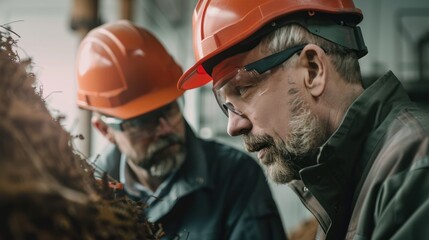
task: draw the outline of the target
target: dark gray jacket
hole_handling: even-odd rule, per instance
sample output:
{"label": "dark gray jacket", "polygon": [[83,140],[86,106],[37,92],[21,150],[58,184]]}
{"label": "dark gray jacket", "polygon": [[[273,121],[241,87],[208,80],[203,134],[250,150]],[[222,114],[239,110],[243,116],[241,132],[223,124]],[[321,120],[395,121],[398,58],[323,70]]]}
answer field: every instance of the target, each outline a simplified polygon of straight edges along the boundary
{"label": "dark gray jacket", "polygon": [[[286,239],[286,235],[275,203],[264,175],[259,165],[249,156],[228,146],[212,141],[206,141],[196,137],[188,125],[186,135],[186,147],[187,154],[185,162],[164,190],[166,194],[160,199],[155,200],[147,210],[147,214],[150,221],[162,224],[167,234],[166,239],[173,239],[176,235],[183,239],[193,240],[228,239],[268,240]],[[106,158],[102,158],[97,161],[99,167],[109,172],[112,177],[119,179],[120,152],[114,147]]]}
{"label": "dark gray jacket", "polygon": [[302,181],[296,181],[290,184],[308,208],[317,218],[323,230],[322,239],[354,239],[358,240],[375,239],[428,239],[429,233],[428,221],[429,217],[429,115],[411,102],[397,78],[389,71],[387,74],[370,85],[348,110],[340,126],[322,148],[318,160],[318,164],[301,170]]}

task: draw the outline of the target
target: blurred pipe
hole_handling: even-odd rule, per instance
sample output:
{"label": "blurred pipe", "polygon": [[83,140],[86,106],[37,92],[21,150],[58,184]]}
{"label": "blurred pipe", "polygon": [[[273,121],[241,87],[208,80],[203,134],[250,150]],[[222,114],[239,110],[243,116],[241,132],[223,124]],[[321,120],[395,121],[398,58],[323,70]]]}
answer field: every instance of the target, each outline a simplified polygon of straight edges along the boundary
{"label": "blurred pipe", "polygon": [[426,68],[425,67],[426,60],[425,62],[425,57],[427,58],[426,52],[425,50],[428,46],[429,48],[429,29],[418,41],[417,46],[419,65],[419,81],[425,81],[429,80],[429,79],[426,79],[425,72]]}
{"label": "blurred pipe", "polygon": [[411,33],[408,30],[404,23],[404,18],[415,17],[425,17],[429,16],[429,8],[403,8],[398,10],[394,16],[396,22],[395,26],[396,26],[399,37],[394,37],[395,43],[395,47],[397,54],[396,61],[397,59],[397,66],[402,74],[402,79],[406,79],[405,78],[403,63],[403,52],[402,46],[400,42],[400,38],[404,37],[407,42],[412,45],[414,51],[419,51],[417,43],[413,41]]}
{"label": "blurred pipe", "polygon": [[133,9],[134,1],[132,0],[121,0],[120,7],[120,19],[126,19],[132,21],[133,21]]}
{"label": "blurred pipe", "polygon": [[80,35],[81,39],[92,29],[100,25],[101,21],[98,16],[99,4],[99,0],[74,0],[73,3],[71,15],[71,20],[70,25],[71,29],[75,31]]}
{"label": "blurred pipe", "polygon": [[[90,30],[100,25],[101,21],[98,15],[99,7],[99,0],[74,0],[71,13],[71,18],[70,25],[71,29],[78,33],[81,40],[83,39]],[[78,109],[77,117],[78,121],[76,129],[76,134],[82,134],[84,139],[76,142],[77,150],[81,152],[85,157],[90,157],[91,151],[91,121],[92,113],[86,110]]]}

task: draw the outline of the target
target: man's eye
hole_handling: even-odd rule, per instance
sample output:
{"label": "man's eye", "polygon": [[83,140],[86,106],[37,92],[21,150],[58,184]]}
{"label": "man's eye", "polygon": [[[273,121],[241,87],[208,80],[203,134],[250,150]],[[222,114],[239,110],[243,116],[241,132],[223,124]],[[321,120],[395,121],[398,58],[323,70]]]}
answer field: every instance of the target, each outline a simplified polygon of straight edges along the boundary
{"label": "man's eye", "polygon": [[253,85],[238,86],[237,85],[236,90],[239,96],[242,96],[246,94],[254,85],[252,84]]}
{"label": "man's eye", "polygon": [[237,87],[237,92],[238,92],[240,96],[244,95],[248,89],[248,87],[246,86],[244,87]]}

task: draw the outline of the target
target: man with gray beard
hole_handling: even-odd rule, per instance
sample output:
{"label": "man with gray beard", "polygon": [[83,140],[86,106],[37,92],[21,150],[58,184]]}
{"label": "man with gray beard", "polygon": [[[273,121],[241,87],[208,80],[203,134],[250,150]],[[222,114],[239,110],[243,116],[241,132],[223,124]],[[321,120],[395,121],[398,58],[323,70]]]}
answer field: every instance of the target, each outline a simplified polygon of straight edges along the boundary
{"label": "man with gray beard", "polygon": [[246,149],[258,153],[259,161],[266,166],[268,176],[275,182],[288,184],[320,223],[317,239],[427,239],[429,235],[427,220],[429,216],[429,114],[418,107],[410,100],[401,84],[392,72],[388,72],[377,80],[362,79],[358,60],[368,53],[358,26],[363,17],[361,10],[356,8],[352,0],[257,0],[251,1],[229,0],[199,0],[194,11],[193,22],[193,37],[196,62],[178,81],[178,89],[185,90],[202,86],[212,81],[214,95],[220,107],[228,118],[227,133],[232,136],[242,135]]}
{"label": "man with gray beard", "polygon": [[108,173],[110,180],[122,182],[127,195],[136,200],[141,200],[147,204],[146,215],[149,221],[161,225],[166,235],[161,239],[186,239],[190,240],[215,239],[259,239],[282,240],[287,238],[276,206],[262,170],[255,160],[244,153],[216,142],[199,139],[194,133],[183,117],[181,112],[183,91],[177,90],[176,83],[182,73],[181,69],[161,44],[150,32],[127,21],[122,20],[103,25],[91,31],[81,42],[77,56],[78,106],[93,111],[92,123],[111,143],[104,153],[94,162],[97,167],[96,177],[102,177],[104,172]]}

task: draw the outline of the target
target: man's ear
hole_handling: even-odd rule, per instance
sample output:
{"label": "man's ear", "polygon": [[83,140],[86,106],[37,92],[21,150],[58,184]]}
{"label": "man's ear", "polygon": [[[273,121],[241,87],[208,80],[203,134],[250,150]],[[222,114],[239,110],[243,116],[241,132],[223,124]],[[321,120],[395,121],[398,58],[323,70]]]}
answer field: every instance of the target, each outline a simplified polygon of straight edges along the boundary
{"label": "man's ear", "polygon": [[110,141],[110,142],[115,143],[115,140],[112,134],[109,130],[109,128],[104,121],[102,121],[99,115],[94,114],[94,115],[91,120],[92,125],[106,138]]}
{"label": "man's ear", "polygon": [[300,57],[301,61],[305,67],[307,72],[305,76],[304,84],[305,86],[313,97],[318,97],[324,92],[326,84],[326,79],[327,61],[329,61],[323,49],[316,45],[312,44],[308,44],[301,52]]}

